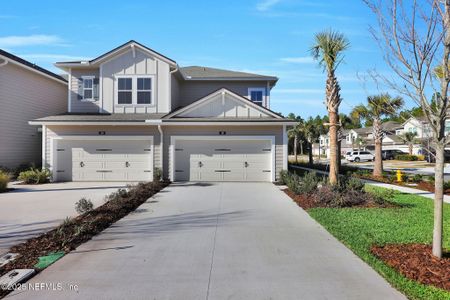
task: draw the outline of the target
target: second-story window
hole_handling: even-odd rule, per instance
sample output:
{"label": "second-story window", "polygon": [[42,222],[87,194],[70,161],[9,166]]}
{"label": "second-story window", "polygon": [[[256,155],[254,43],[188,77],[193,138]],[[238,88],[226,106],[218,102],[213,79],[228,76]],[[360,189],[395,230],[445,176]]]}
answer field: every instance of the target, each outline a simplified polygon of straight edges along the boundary
{"label": "second-story window", "polygon": [[132,78],[118,78],[118,104],[132,104],[132,98],[133,100],[132,93]]}
{"label": "second-story window", "polygon": [[249,88],[248,91],[248,93],[250,100],[256,104],[261,105],[262,107],[265,93],[265,88]]}
{"label": "second-story window", "polygon": [[79,99],[87,101],[94,101],[98,99],[98,79],[97,79],[93,76],[82,76],[81,79],[81,86],[79,86],[79,94],[80,98]]}
{"label": "second-story window", "polygon": [[151,92],[152,94],[151,86],[152,86],[151,82],[151,78],[147,77],[143,77],[141,78],[137,78],[137,104],[151,104]]}

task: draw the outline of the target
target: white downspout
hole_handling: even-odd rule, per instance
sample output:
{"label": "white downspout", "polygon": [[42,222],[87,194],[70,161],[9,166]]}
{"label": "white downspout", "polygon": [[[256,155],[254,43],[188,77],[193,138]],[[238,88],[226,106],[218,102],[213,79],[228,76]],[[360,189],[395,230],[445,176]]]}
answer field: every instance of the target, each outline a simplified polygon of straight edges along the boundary
{"label": "white downspout", "polygon": [[164,174],[163,170],[164,166],[163,162],[164,156],[163,140],[164,138],[162,127],[159,123],[158,125],[158,130],[160,134],[160,156],[161,170]]}
{"label": "white downspout", "polygon": [[178,65],[175,66],[177,67],[173,70],[169,72],[169,85],[170,99],[169,114],[172,110],[172,75],[179,70],[179,69]]}

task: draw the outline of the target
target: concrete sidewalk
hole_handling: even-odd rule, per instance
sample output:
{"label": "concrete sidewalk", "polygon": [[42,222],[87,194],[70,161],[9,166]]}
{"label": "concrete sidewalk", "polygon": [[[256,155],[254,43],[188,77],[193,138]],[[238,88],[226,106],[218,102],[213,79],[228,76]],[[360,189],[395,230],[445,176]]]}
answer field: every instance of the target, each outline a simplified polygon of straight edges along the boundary
{"label": "concrete sidewalk", "polygon": [[12,299],[201,299],[406,299],[403,295],[390,286],[383,278],[332,236],[272,183],[187,183],[183,184],[172,184],[130,214],[96,237],[69,254],[32,279],[31,283],[61,283],[67,288],[69,283],[77,285],[79,291],[36,291],[16,292]]}

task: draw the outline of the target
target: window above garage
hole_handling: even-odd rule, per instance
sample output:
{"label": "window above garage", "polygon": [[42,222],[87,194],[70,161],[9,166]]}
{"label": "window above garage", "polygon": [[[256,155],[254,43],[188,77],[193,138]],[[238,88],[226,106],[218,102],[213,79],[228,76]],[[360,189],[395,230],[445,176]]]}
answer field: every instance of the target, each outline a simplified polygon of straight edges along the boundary
{"label": "window above garage", "polygon": [[248,91],[248,95],[250,100],[256,104],[263,106],[264,96],[265,98],[265,93],[266,89],[264,88],[249,88]]}
{"label": "window above garage", "polygon": [[153,105],[153,94],[154,89],[153,86],[154,80],[153,76],[147,75],[141,76],[116,76],[116,104],[119,105],[140,105],[138,106],[147,105],[145,106]]}

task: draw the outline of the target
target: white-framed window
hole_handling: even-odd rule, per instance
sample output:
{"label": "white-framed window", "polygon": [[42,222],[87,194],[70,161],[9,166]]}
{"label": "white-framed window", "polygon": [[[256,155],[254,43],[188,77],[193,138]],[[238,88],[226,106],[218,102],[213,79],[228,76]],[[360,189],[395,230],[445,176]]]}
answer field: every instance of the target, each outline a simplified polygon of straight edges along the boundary
{"label": "white-framed window", "polygon": [[264,88],[249,88],[248,91],[248,95],[250,100],[256,104],[263,106],[261,105],[263,105],[266,89]]}
{"label": "white-framed window", "polygon": [[118,104],[132,104],[133,102],[133,90],[132,86],[133,86],[132,77],[121,77],[117,79],[117,100]]}
{"label": "white-framed window", "polygon": [[116,105],[153,105],[153,77],[148,75],[134,75],[132,76],[117,76],[116,79],[117,84]]}
{"label": "white-framed window", "polygon": [[150,77],[137,77],[137,104],[151,104],[152,100],[152,78]]}
{"label": "white-framed window", "polygon": [[94,80],[95,76],[82,76],[82,100],[89,101],[93,101],[95,100],[94,95]]}

